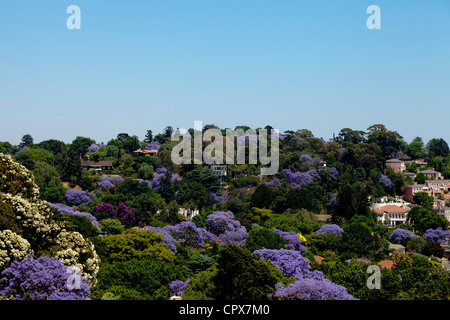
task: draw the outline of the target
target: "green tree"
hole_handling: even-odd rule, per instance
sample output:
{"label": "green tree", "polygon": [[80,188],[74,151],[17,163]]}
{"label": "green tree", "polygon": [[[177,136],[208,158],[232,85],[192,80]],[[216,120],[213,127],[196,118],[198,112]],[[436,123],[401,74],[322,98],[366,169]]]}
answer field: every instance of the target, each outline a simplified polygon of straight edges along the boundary
{"label": "green tree", "polygon": [[424,184],[427,179],[427,178],[423,173],[419,172],[414,179],[414,183],[415,182],[419,184]]}
{"label": "green tree", "polygon": [[89,138],[80,136],[77,136],[72,142],[70,146],[70,150],[72,151],[78,156],[81,154],[83,157],[86,153],[88,148],[91,144],[95,144],[95,140],[93,140]]}
{"label": "green tree", "polygon": [[204,271],[200,272],[191,278],[183,295],[183,300],[214,300],[217,291],[213,280],[217,276],[218,270],[215,264],[213,266]]}
{"label": "green tree", "polygon": [[274,288],[275,284],[281,280],[282,274],[272,263],[253,255],[250,252],[235,245],[229,245],[222,247],[219,251],[219,256],[217,260],[217,267],[218,271],[213,280],[216,290],[216,298],[228,300],[263,300],[268,299],[268,295],[275,292]]}
{"label": "green tree", "polygon": [[423,148],[424,146],[422,141],[420,140],[413,140],[406,148],[405,153],[410,157],[413,159],[422,158],[424,155]]}
{"label": "green tree", "polygon": [[201,184],[197,182],[188,182],[182,184],[179,193],[177,202],[181,205],[185,205],[188,207],[196,207],[201,208],[206,206],[210,203],[211,199],[209,194],[205,187]]}
{"label": "green tree", "polygon": [[355,215],[364,215],[364,216],[368,214],[368,193],[366,188],[364,184],[360,183],[357,183],[353,185],[348,184],[341,188],[338,192],[337,198],[338,202],[335,212],[336,215],[344,218],[348,220]]}
{"label": "green tree", "polygon": [[55,167],[52,166],[45,162],[36,161],[33,173],[36,182],[41,190],[53,187],[60,187],[61,183],[59,174]]}
{"label": "green tree", "polygon": [[19,146],[22,148],[26,146],[31,146],[29,145],[33,144],[33,137],[29,134],[25,134],[22,138],[21,142]]}
{"label": "green tree", "polygon": [[121,143],[125,143],[124,142],[129,136],[129,134],[127,133],[119,133],[117,136],[117,140],[121,142]]}
{"label": "green tree", "polygon": [[426,148],[430,157],[434,156],[447,157],[449,154],[449,147],[447,143],[444,139],[440,138],[433,138],[427,143]]}
{"label": "green tree", "polygon": [[185,181],[188,182],[197,182],[201,184],[205,187],[208,192],[217,192],[220,186],[220,180],[218,176],[210,170],[206,169],[206,170],[195,169],[188,172],[185,177]]}
{"label": "green tree", "polygon": [[124,149],[130,153],[131,153],[136,150],[139,149],[140,145],[140,144],[139,140],[137,136],[128,136],[123,143],[123,145]]}
{"label": "green tree", "polygon": [[368,128],[368,140],[367,138],[368,143],[374,143],[381,147],[383,157],[387,159],[395,152],[399,151],[401,146],[403,143],[403,137],[395,131],[391,131],[387,130],[385,126],[381,124],[375,124]]}
{"label": "green tree", "polygon": [[372,234],[372,230],[364,223],[350,223],[343,228],[341,247],[340,250],[343,252],[352,252],[358,255],[365,255],[369,254],[375,249],[374,240]]}
{"label": "green tree", "polygon": [[293,209],[305,209],[310,211],[314,213],[319,213],[320,211],[322,192],[322,188],[316,183],[314,182],[302,188],[296,188],[292,189],[287,193],[286,198],[286,207]]}
{"label": "green tree", "polygon": [[54,221],[63,222],[63,221],[67,223],[67,229],[73,232],[78,232],[83,235],[83,237],[87,238],[94,237],[98,235],[99,231],[86,217],[82,216],[67,214],[54,213],[53,217],[52,217]]}
{"label": "green tree", "polygon": [[266,228],[260,228],[256,227],[251,229],[247,238],[246,243],[244,247],[251,252],[264,248],[269,249],[279,249],[284,248],[286,243],[282,236]]}
{"label": "green tree", "polygon": [[163,131],[164,136],[167,138],[171,138],[172,134],[174,130],[171,126],[166,126]]}
{"label": "green tree", "polygon": [[431,209],[433,205],[434,199],[434,197],[433,196],[429,196],[427,193],[423,192],[419,192],[415,194],[414,194],[413,198],[414,202],[415,203],[424,207]]}
{"label": "green tree", "polygon": [[125,226],[121,223],[119,219],[115,218],[108,218],[101,220],[99,223],[100,228],[105,231],[109,234],[112,235],[116,235],[121,233],[125,230]]}
{"label": "green tree", "polygon": [[414,206],[408,213],[408,222],[412,224],[415,228],[423,232],[430,228],[435,229],[439,227],[446,230],[448,226],[448,222],[444,217],[429,209],[424,207],[418,206]]}
{"label": "green tree", "polygon": [[138,178],[140,178],[146,180],[151,180],[153,177],[153,167],[145,162],[141,164],[138,170]]}
{"label": "green tree", "polygon": [[251,206],[254,207],[261,208],[265,208],[269,209],[273,207],[275,199],[275,195],[273,190],[270,187],[263,183],[260,183],[256,188],[251,198]]}
{"label": "green tree", "polygon": [[50,152],[44,149],[29,149],[31,150],[27,150],[23,151],[20,155],[15,156],[16,160],[21,163],[29,159],[36,161],[45,162],[51,165],[53,165],[54,161],[54,155]]}
{"label": "green tree", "polygon": [[136,213],[144,222],[149,223],[153,220],[154,216],[157,214],[158,210],[162,209],[164,205],[164,201],[161,196],[152,190],[149,192],[140,194],[131,200],[127,201],[127,204],[135,209]]}
{"label": "green tree", "polygon": [[[104,264],[97,275],[98,283],[92,292],[99,291],[107,291],[116,286],[121,286],[129,290],[131,289],[136,292],[132,295],[136,299],[142,299],[149,300],[161,298],[161,291],[165,291],[163,287],[168,287],[172,281],[179,279],[185,279],[185,272],[182,267],[171,262],[160,261],[149,258],[134,258],[130,260],[117,262],[113,264]],[[163,295],[167,296],[167,292]]]}
{"label": "green tree", "polygon": [[48,140],[46,140],[41,142],[38,144],[36,145],[40,148],[47,150],[51,152],[55,155],[59,153],[60,153],[64,152],[65,148],[65,146],[64,142],[58,140],[52,139]]}
{"label": "green tree", "polygon": [[138,231],[135,229],[129,229],[117,235],[109,235],[101,239],[103,243],[101,247],[103,248],[100,253],[105,262],[110,262],[125,261],[136,258],[137,259],[143,259],[147,258],[160,261],[169,262],[174,260],[174,253],[168,249],[166,244],[162,242],[164,236],[153,231],[146,230]]}
{"label": "green tree", "polygon": [[443,247],[437,242],[430,242],[428,241],[422,246],[421,253],[428,256],[433,256],[438,258],[442,258],[444,254],[445,251]]}
{"label": "green tree", "polygon": [[152,130],[147,130],[147,132],[145,136],[145,140],[144,141],[148,143],[152,142],[153,140],[153,135]]}
{"label": "green tree", "polygon": [[348,146],[350,144],[357,144],[362,143],[365,141],[366,137],[365,138],[366,134],[364,131],[353,130],[349,128],[343,128],[345,129],[341,129],[339,133],[337,138],[335,139],[336,141],[344,146]]}

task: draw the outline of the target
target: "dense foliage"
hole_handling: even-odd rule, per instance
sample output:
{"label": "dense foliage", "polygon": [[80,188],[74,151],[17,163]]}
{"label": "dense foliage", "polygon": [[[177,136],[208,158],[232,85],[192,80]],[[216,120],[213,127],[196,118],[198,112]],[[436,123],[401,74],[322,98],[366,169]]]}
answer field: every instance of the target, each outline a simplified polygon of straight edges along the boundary
{"label": "dense foliage", "polygon": [[[176,144],[170,137],[174,129],[168,125],[159,135],[147,129],[144,142],[138,136],[120,133],[105,144],[79,135],[69,144],[53,139],[35,143],[30,134],[25,135],[20,145],[0,142],[0,156],[0,271],[2,275],[0,294],[4,299],[76,299],[117,300],[167,299],[175,295],[187,299],[293,299],[308,300],[335,299],[339,300],[448,299],[450,292],[450,276],[441,262],[450,239],[447,218],[433,210],[434,197],[424,193],[415,195],[406,223],[394,226],[383,225],[369,205],[383,198],[393,202],[404,195],[406,186],[414,182],[423,183],[428,179],[421,171],[432,168],[441,172],[444,178],[450,179],[450,159],[446,142],[436,137],[426,144],[418,137],[408,144],[398,133],[376,123],[365,131],[344,128],[330,141],[315,137],[308,129],[280,133],[280,171],[273,176],[260,176],[261,163],[227,165],[226,175],[220,176],[204,164],[173,164],[170,153]],[[416,175],[415,180],[386,166],[386,160],[406,155],[414,159],[422,158],[426,164],[406,162],[406,171]],[[381,289],[367,288],[368,267],[384,265],[387,259],[393,267],[381,267]],[[112,170],[86,170],[81,165],[81,159],[93,162],[106,161],[111,163]],[[74,291],[68,290],[67,279],[74,275],[66,270],[79,270],[81,288]],[[254,145],[258,151],[258,135],[236,138],[246,142],[246,160]],[[391,244],[403,245],[406,253],[397,254]],[[157,155],[147,156],[137,150],[155,150]],[[446,201],[449,192],[444,192],[439,199]],[[204,129],[217,127],[207,124]],[[248,126],[237,126],[245,131]]]}

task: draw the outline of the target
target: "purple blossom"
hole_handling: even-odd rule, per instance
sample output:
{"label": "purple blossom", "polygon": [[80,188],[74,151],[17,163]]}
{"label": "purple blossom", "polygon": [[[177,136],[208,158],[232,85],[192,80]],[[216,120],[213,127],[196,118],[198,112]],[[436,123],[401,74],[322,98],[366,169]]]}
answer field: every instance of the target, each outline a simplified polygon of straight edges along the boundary
{"label": "purple blossom", "polygon": [[117,206],[115,206],[109,203],[103,203],[96,206],[95,210],[97,214],[104,213],[108,216],[110,217],[115,216],[121,219],[128,221],[133,225],[137,223],[138,219],[135,213],[135,209],[127,206],[126,204],[122,203],[121,203]]}
{"label": "purple blossom", "polygon": [[19,151],[14,153],[16,154],[14,155],[19,155],[23,152],[29,150],[30,150],[30,148],[26,146],[24,147]]}
{"label": "purple blossom", "polygon": [[313,182],[313,175],[315,175],[313,172],[317,173],[318,172],[314,169],[311,170],[303,173],[304,172],[293,172],[289,169],[285,169],[281,171],[285,174],[286,180],[290,185],[293,188],[305,187],[306,186],[312,182]]}
{"label": "purple blossom", "polygon": [[180,280],[176,280],[171,282],[169,286],[169,294],[172,296],[177,296],[182,297],[185,291],[190,280],[190,278],[186,281],[184,282]]}
{"label": "purple blossom", "polygon": [[281,186],[281,183],[279,179],[275,178],[273,179],[269,181],[267,181],[263,182],[268,186],[276,189]]}
{"label": "purple blossom", "polygon": [[66,192],[65,196],[68,203],[73,206],[79,206],[87,203],[94,199],[95,199],[95,195],[94,195],[87,191],[83,191],[75,189],[68,189]]}
{"label": "purple blossom", "polygon": [[300,157],[301,160],[305,163],[310,163],[312,162],[312,158],[310,156],[306,154],[302,154]]}
{"label": "purple blossom", "polygon": [[155,141],[151,141],[153,142],[148,143],[144,149],[145,150],[159,150],[161,146],[159,142]]}
{"label": "purple blossom", "polygon": [[135,209],[127,206],[127,205],[123,203],[118,203],[120,204],[116,207],[115,216],[121,219],[128,221],[132,224],[138,223],[137,222],[137,217],[135,213]]}
{"label": "purple blossom", "polygon": [[13,296],[13,300],[89,300],[90,290],[85,278],[73,272],[73,270],[63,265],[62,262],[52,257],[42,256],[35,260],[29,255],[27,259],[20,261],[13,261],[10,267],[4,270],[1,275],[4,277],[1,279],[2,285],[0,288],[0,296],[7,297]]}
{"label": "purple blossom", "polygon": [[205,225],[209,231],[216,235],[218,235],[227,231],[237,231],[240,227],[240,222],[234,219],[233,213],[229,211],[216,211],[209,215],[208,215],[205,221]]}
{"label": "purple blossom", "polygon": [[389,241],[395,243],[405,244],[406,240],[409,238],[415,238],[416,236],[415,234],[408,230],[407,230],[399,228],[397,229],[395,229],[389,237]]}
{"label": "purple blossom", "polygon": [[[161,190],[161,183],[165,176],[168,170],[165,168],[157,168],[156,171],[157,174],[155,176],[152,180],[153,181],[142,180],[142,182],[144,182],[148,183],[149,187],[153,189],[153,190],[157,192]],[[182,181],[181,180],[178,176],[173,173],[171,173],[170,178],[171,183],[178,181]]]}
{"label": "purple blossom", "polygon": [[322,226],[321,225],[320,229],[315,232],[315,234],[334,234],[341,235],[343,231],[344,230],[337,225],[335,224],[326,224]]}
{"label": "purple blossom", "polygon": [[391,189],[393,185],[393,184],[391,180],[388,176],[385,175],[381,175],[379,181],[383,188],[387,189]]}
{"label": "purple blossom", "polygon": [[57,209],[61,214],[65,214],[81,216],[86,217],[93,225],[99,229],[100,229],[99,225],[97,220],[92,214],[84,212],[80,212],[73,209],[73,207],[58,203],[49,203],[52,207]]}
{"label": "purple blossom", "polygon": [[290,284],[285,288],[281,283],[277,283],[275,296],[282,300],[359,300],[348,294],[346,288],[336,284],[325,278],[318,280],[311,278],[296,280],[294,284]]}
{"label": "purple blossom", "polygon": [[153,231],[160,234],[164,236],[164,238],[161,242],[166,244],[169,250],[170,250],[176,254],[177,250],[175,244],[177,241],[172,237],[171,233],[168,229],[157,227],[147,226],[142,228],[138,228],[139,232],[141,230],[148,230]]}
{"label": "purple blossom", "polygon": [[202,228],[197,227],[193,222],[189,221],[185,221],[181,223],[174,226],[164,226],[163,230],[169,231],[172,236],[180,245],[191,248],[204,248],[207,242],[214,243],[217,239],[216,235],[213,234]]}
{"label": "purple blossom", "polygon": [[450,230],[445,231],[440,227],[437,228],[433,230],[432,228],[426,230],[426,231],[423,237],[427,241],[434,242],[438,242],[444,244],[448,243],[450,240]]}
{"label": "purple blossom", "polygon": [[286,277],[293,277],[296,281],[285,288],[281,283],[277,283],[275,296],[280,299],[324,300],[332,299],[339,300],[354,300],[355,298],[348,294],[345,287],[335,284],[324,277],[322,272],[315,270],[310,272],[310,267],[309,260],[301,255],[299,251],[283,249],[276,250],[274,249],[261,249],[253,252],[252,254],[257,254],[261,259],[265,259],[273,263],[282,273]]}
{"label": "purple blossom", "polygon": [[335,193],[331,195],[330,198],[330,206],[332,207],[336,207],[339,203],[337,197],[337,193]]}
{"label": "purple blossom", "polygon": [[226,212],[216,211],[209,215],[205,221],[205,225],[209,231],[218,236],[218,242],[220,245],[235,244],[242,247],[245,245],[246,239],[249,236],[245,228],[246,227],[241,226],[239,221],[235,220],[232,212],[228,211]]}
{"label": "purple blossom", "polygon": [[213,204],[219,202],[224,202],[228,201],[228,197],[225,195],[220,196],[214,193],[210,192],[209,192],[211,199],[211,203]]}
{"label": "purple blossom", "polygon": [[273,232],[278,234],[282,236],[286,243],[286,249],[299,251],[300,252],[305,252],[307,251],[306,247],[301,244],[301,242],[300,238],[298,234],[294,232],[286,232],[275,228],[274,230],[273,228]]}
{"label": "purple blossom", "polygon": [[328,170],[328,173],[334,181],[337,181],[338,179],[339,173],[335,167],[333,167]]}
{"label": "purple blossom", "polygon": [[97,152],[100,148],[99,146],[95,144],[91,144],[87,149],[87,153],[92,153]]}
{"label": "purple blossom", "polygon": [[241,226],[239,229],[235,230],[228,230],[218,236],[218,240],[217,241],[219,245],[226,245],[233,244],[242,247],[244,247],[246,243],[246,238],[249,236],[245,227]]}
{"label": "purple blossom", "polygon": [[120,185],[124,180],[121,176],[102,176],[100,177],[99,177],[97,185],[98,185],[101,191],[106,191],[112,188],[112,187]]}
{"label": "purple blossom", "polygon": [[308,259],[302,256],[299,251],[284,249],[259,249],[261,250],[256,250],[251,254],[257,254],[261,259],[265,259],[271,262],[282,272],[283,276],[288,277],[293,277],[297,280],[313,276],[310,271],[310,263]]}

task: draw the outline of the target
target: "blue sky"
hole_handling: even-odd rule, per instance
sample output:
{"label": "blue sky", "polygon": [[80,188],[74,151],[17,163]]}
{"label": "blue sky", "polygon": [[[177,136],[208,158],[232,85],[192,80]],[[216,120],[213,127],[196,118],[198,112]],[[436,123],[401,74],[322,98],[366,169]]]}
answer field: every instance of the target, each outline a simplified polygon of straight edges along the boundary
{"label": "blue sky", "polygon": [[[205,124],[213,123],[223,128],[244,125],[263,127],[268,124],[282,130],[310,129],[315,136],[327,139],[346,127],[361,131],[376,123],[384,123],[388,129],[398,131],[408,143],[417,135],[426,140],[440,136],[450,143],[450,0],[421,1],[417,0],[342,0],[158,0],[108,1],[56,0],[24,1],[0,1],[0,140],[18,144],[25,133],[30,133],[37,142],[52,138],[70,142],[78,135],[90,137],[99,142],[106,142],[122,131],[143,139],[147,128],[160,133],[165,126],[191,128],[197,119]],[[74,4],[81,8],[81,30],[70,30],[66,28],[67,7]],[[373,3],[381,8],[381,30],[368,30],[366,8]]]}

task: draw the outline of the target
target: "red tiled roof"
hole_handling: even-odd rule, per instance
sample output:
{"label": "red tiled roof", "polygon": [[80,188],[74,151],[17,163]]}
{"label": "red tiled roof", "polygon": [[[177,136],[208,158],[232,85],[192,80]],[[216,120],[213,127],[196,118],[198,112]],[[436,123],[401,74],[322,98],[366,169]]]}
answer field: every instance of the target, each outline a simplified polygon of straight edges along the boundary
{"label": "red tiled roof", "polygon": [[383,206],[374,210],[375,212],[380,213],[405,213],[407,212],[411,210],[408,208],[403,208],[398,206],[392,205],[386,205],[384,206]]}
{"label": "red tiled roof", "polygon": [[314,255],[314,257],[317,263],[318,262],[320,264],[324,258],[320,256],[316,255]]}
{"label": "red tiled roof", "polygon": [[393,261],[391,260],[383,260],[379,262],[378,261],[378,265],[382,267],[389,268],[387,269],[392,269],[393,265]]}

